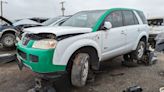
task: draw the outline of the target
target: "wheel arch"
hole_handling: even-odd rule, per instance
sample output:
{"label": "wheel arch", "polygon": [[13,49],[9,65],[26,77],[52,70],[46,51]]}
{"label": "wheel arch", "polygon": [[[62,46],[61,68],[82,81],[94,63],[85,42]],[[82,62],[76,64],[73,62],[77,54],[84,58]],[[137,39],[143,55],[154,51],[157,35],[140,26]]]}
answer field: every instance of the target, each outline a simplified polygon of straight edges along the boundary
{"label": "wheel arch", "polygon": [[4,30],[3,30],[1,35],[0,36],[0,37],[7,33],[11,33],[15,35],[16,35],[17,31],[14,29],[6,29]]}
{"label": "wheel arch", "polygon": [[140,41],[148,42],[146,41],[148,40],[146,36],[145,35],[141,37]]}
{"label": "wheel arch", "polygon": [[137,47],[139,42],[142,40],[146,42],[147,44],[148,40],[148,37],[147,32],[146,34],[145,32],[141,34],[138,38],[133,48],[133,50],[136,50]]}
{"label": "wheel arch", "polygon": [[[93,51],[96,51],[96,53],[98,57],[98,62],[100,58],[101,60],[101,50],[98,44],[99,43],[97,43],[94,41],[90,39],[80,39],[82,40],[78,40],[74,42],[72,41],[70,42],[67,40],[60,42],[58,44],[55,50],[55,53],[53,59],[53,64],[56,65],[66,65],[70,64],[68,63],[70,60],[70,59],[74,54],[75,53],[81,49],[84,48],[90,48],[92,52]],[[66,45],[63,45],[64,44]]]}
{"label": "wheel arch", "polygon": [[70,68],[71,70],[72,62],[73,64],[72,58],[73,60],[75,56],[78,52],[83,51],[87,51],[88,53],[94,55],[91,57],[95,57],[96,58],[92,58],[91,63],[90,61],[91,67],[93,70],[98,70],[99,68],[99,59],[98,52],[95,47],[91,46],[87,45],[89,46],[85,46],[78,49],[72,54],[67,64],[66,69],[68,72]]}

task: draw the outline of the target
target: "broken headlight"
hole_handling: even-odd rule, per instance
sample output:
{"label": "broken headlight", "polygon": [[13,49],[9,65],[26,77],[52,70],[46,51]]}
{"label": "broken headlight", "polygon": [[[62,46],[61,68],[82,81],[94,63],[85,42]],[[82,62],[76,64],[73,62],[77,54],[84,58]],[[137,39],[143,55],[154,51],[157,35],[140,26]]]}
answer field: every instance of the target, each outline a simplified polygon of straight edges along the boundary
{"label": "broken headlight", "polygon": [[56,47],[57,43],[57,41],[53,39],[44,39],[36,41],[33,43],[33,44],[32,48],[43,49],[54,49]]}

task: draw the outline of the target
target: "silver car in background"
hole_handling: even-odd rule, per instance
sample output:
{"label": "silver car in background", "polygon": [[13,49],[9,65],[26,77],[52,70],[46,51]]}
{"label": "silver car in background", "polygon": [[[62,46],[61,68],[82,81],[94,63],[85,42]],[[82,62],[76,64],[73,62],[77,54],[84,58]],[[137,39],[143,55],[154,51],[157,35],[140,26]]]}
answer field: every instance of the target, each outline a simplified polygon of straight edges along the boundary
{"label": "silver car in background", "polygon": [[148,23],[150,27],[149,38],[149,42],[152,47],[155,48],[155,43],[156,45],[155,37],[156,39],[157,35],[163,32],[164,32],[164,18],[158,18],[160,17],[156,18],[150,18],[148,19]]}

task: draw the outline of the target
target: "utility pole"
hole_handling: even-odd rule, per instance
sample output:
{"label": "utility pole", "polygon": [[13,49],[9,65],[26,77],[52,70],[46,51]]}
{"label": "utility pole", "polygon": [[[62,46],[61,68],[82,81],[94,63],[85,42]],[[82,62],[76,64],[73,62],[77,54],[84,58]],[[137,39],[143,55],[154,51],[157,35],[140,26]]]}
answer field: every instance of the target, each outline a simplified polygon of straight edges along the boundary
{"label": "utility pole", "polygon": [[62,13],[62,16],[64,16],[64,12],[65,10],[64,5],[65,1],[64,1],[60,2],[60,3],[62,7],[61,9]]}
{"label": "utility pole", "polygon": [[3,4],[7,4],[8,2],[0,0],[2,1],[0,1],[1,5],[1,15],[3,18]]}

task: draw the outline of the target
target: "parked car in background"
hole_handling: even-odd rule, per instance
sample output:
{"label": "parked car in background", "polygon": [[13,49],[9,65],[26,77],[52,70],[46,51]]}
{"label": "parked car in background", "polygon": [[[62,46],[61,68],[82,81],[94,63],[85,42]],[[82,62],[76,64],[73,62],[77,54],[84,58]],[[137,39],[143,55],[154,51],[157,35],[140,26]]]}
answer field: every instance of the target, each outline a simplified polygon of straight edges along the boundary
{"label": "parked car in background", "polygon": [[39,17],[35,17],[33,18],[27,18],[29,19],[39,23],[42,23],[48,20],[50,18],[43,18]]}
{"label": "parked car in background", "polygon": [[34,27],[38,26],[42,26],[42,24],[32,20],[28,19],[24,19],[20,20],[16,22],[13,23],[13,26],[18,30],[23,30],[25,28]]}
{"label": "parked car in background", "polygon": [[34,27],[43,26],[59,26],[67,20],[70,16],[61,16],[63,17],[59,17],[51,18],[46,21],[42,23],[38,23],[38,22],[28,19],[23,19],[18,21],[13,24],[18,30],[22,30],[22,32],[24,28]]}
{"label": "parked car in background", "polygon": [[59,26],[71,17],[72,16],[61,16],[59,17],[51,18],[46,21],[43,23],[42,24],[42,25],[47,26]]}
{"label": "parked car in background", "polygon": [[2,45],[7,48],[11,48],[15,46],[16,39],[16,35],[18,32],[13,25],[13,23],[7,19],[1,16],[0,17],[0,24],[1,22],[0,27],[0,41],[1,45]]}
{"label": "parked car in background", "polygon": [[66,72],[69,73],[72,85],[77,87],[81,87],[85,85],[88,78],[88,75],[94,71],[99,69],[100,62],[120,55],[129,56],[136,60],[142,60],[143,58],[148,40],[148,36],[149,28],[147,24],[147,21],[142,11],[137,10],[133,9],[117,8],[113,8],[108,10],[98,10],[82,11],[74,15],[62,24],[61,26],[57,27],[50,26],[44,27],[38,27],[25,29],[26,33],[24,33],[22,39],[17,45],[17,51],[18,49],[17,57],[19,62],[24,65],[30,68],[34,72],[38,73],[49,78],[54,78],[55,75],[62,74]]}
{"label": "parked car in background", "polygon": [[148,21],[148,23],[150,27],[149,38],[149,42],[152,47],[155,48],[156,40],[155,39],[157,35],[163,32],[164,32],[164,18],[149,18]]}
{"label": "parked car in background", "polygon": [[20,34],[24,33],[21,31],[25,28],[35,27],[40,26],[58,26],[60,25],[67,20],[70,16],[63,16],[65,17],[60,17],[52,18],[46,21],[47,22],[39,23],[30,19],[24,19],[18,20],[14,22],[12,22],[5,18],[1,17],[0,16],[1,21],[0,32],[0,40],[1,44],[5,47],[10,48],[14,47],[16,42],[16,34]]}
{"label": "parked car in background", "polygon": [[17,40],[21,39],[22,35],[24,32],[24,30],[22,29],[27,28],[33,27],[44,26],[59,26],[71,17],[69,16],[63,16],[61,17],[62,16],[59,17],[51,18],[46,21],[42,23],[38,23],[34,21],[31,20],[25,19],[29,21],[27,22],[26,20],[25,23],[19,24],[20,25],[16,26],[16,29],[20,30],[20,34],[18,36]]}

